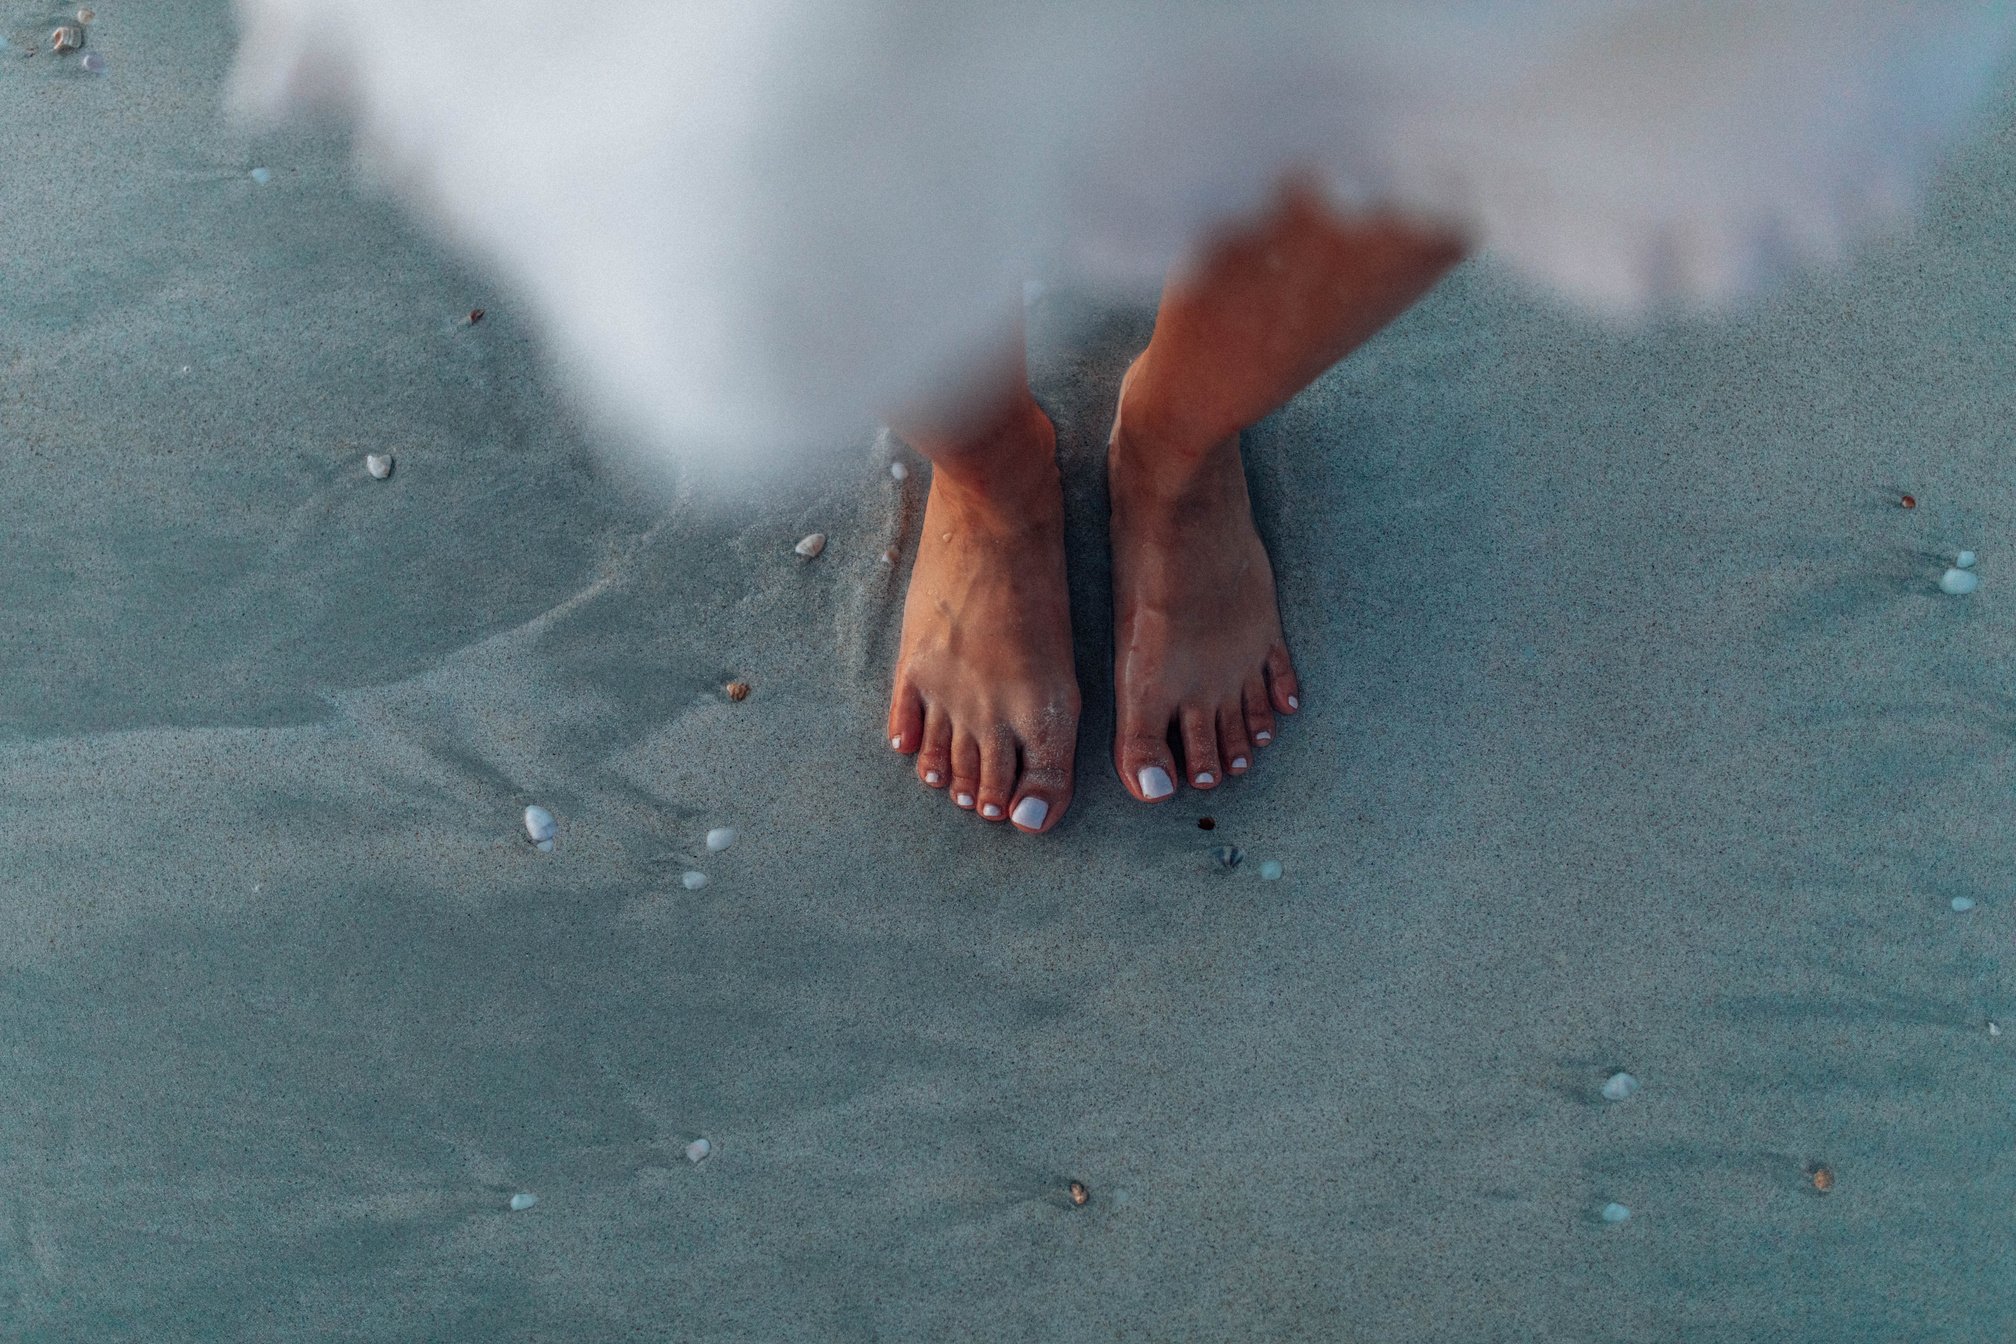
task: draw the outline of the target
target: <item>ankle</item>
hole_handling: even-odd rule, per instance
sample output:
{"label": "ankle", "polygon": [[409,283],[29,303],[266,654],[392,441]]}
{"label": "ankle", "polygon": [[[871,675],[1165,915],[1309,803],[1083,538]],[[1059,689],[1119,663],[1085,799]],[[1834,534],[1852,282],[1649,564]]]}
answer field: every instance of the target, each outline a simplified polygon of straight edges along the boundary
{"label": "ankle", "polygon": [[1137,460],[1141,466],[1180,477],[1191,473],[1228,440],[1236,440],[1243,426],[1224,416],[1214,415],[1180,387],[1172,387],[1153,364],[1153,346],[1135,360],[1123,379],[1111,448],[1115,453]]}
{"label": "ankle", "polygon": [[1016,507],[1035,491],[1054,490],[1058,477],[1054,426],[1033,399],[1025,395],[980,429],[957,440],[917,447],[933,462],[933,491],[943,491],[961,503],[992,510]]}

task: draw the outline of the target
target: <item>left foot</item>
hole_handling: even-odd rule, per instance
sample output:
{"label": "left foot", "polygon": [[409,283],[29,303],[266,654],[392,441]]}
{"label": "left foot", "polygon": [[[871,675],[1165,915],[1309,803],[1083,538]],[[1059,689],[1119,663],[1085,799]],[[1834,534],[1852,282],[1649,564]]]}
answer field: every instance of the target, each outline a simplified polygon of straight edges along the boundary
{"label": "left foot", "polygon": [[1299,710],[1299,688],[1281,630],[1270,560],[1254,526],[1236,433],[1200,450],[1168,440],[1145,416],[1131,415],[1125,381],[1108,457],[1115,621],[1116,767],[1124,784],[1141,802],[1159,802],[1173,796],[1180,781],[1205,791],[1251,768],[1256,750],[1272,742],[1278,715]]}

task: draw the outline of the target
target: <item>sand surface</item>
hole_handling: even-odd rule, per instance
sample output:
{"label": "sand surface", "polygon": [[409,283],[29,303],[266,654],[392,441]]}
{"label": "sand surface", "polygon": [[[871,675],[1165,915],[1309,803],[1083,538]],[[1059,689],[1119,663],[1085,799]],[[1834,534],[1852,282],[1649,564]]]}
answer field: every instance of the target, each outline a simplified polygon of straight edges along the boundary
{"label": "sand surface", "polygon": [[[2015,736],[2016,106],[1952,163],[1924,229],[1731,321],[1606,333],[1514,291],[1480,261],[1248,439],[1249,467],[1308,704],[1245,781],[1146,810],[1112,779],[1101,448],[1117,381],[1147,322],[1054,290],[1033,309],[1032,374],[1064,445],[1085,717],[1078,801],[1045,842],[981,823],[919,786],[880,738],[904,575],[877,562],[913,528],[929,473],[892,480],[887,443],[850,444],[827,471],[753,493],[638,473],[582,428],[511,302],[354,181],[330,132],[240,138],[214,115],[232,34],[221,3],[105,4],[90,37],[108,72],[0,52],[0,687],[0,1340],[651,1340],[2006,1341],[2016,1330],[2011,777]],[[1956,549],[1979,551],[1980,592],[1949,598],[1935,580]],[[528,802],[559,818],[551,855],[522,839]],[[1623,1103],[1597,1091],[1615,1068],[1644,1081]],[[46,14],[14,5],[8,35],[34,35]],[[810,564],[790,548],[814,529],[832,540]]]}

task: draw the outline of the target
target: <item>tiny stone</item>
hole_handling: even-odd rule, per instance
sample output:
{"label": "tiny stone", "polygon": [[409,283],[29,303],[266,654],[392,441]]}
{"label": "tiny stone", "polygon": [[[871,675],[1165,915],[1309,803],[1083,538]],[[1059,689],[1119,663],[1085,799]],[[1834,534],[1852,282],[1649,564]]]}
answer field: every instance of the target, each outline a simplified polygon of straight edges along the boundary
{"label": "tiny stone", "polygon": [[95,74],[102,73],[106,67],[105,57],[97,51],[88,51],[81,56],[80,61],[81,68],[89,73]]}
{"label": "tiny stone", "polygon": [[1217,845],[1210,848],[1210,855],[1226,869],[1237,868],[1244,858],[1243,852],[1237,845]]}
{"label": "tiny stone", "polygon": [[893,567],[898,559],[898,552],[893,548],[886,548],[880,556],[880,563],[886,566]]}
{"label": "tiny stone", "polygon": [[1090,1195],[1089,1189],[1081,1182],[1074,1180],[1068,1183],[1068,1195],[1073,1206],[1082,1207],[1089,1203]]}
{"label": "tiny stone", "polygon": [[1900,506],[1905,509],[1914,509],[1917,503],[1914,496],[1907,494],[1902,494],[1899,500]]}
{"label": "tiny stone", "polygon": [[509,1202],[509,1208],[513,1211],[523,1211],[534,1207],[538,1202],[537,1196],[528,1192],[522,1192],[513,1195]]}
{"label": "tiny stone", "polygon": [[1262,880],[1277,880],[1281,878],[1283,873],[1283,866],[1279,861],[1270,859],[1263,862],[1259,871],[1259,875]]}
{"label": "tiny stone", "polygon": [[375,479],[383,480],[389,478],[394,469],[394,458],[389,454],[367,454],[366,463],[368,473]]}
{"label": "tiny stone", "polygon": [[750,693],[751,688],[748,682],[740,680],[733,680],[725,684],[724,692],[731,701],[741,701],[747,698]]}
{"label": "tiny stone", "polygon": [[1602,1221],[1614,1224],[1624,1222],[1630,1218],[1631,1212],[1627,1207],[1619,1203],[1612,1202],[1605,1205],[1601,1212]]}
{"label": "tiny stone", "polygon": [[1953,595],[1964,595],[1974,592],[1979,586],[1979,576],[1972,571],[1958,568],[1948,568],[1939,580],[1939,587],[1943,592]]}
{"label": "tiny stone", "polygon": [[1963,569],[1970,569],[1977,563],[1976,553],[1970,550],[1963,550],[1958,553],[1955,560],[1955,567]]}
{"label": "tiny stone", "polygon": [[1214,818],[1209,816],[1199,817],[1197,824],[1198,828],[1207,831],[1215,829],[1216,823]]}
{"label": "tiny stone", "polygon": [[1834,1173],[1826,1165],[1816,1165],[1809,1170],[1809,1179],[1815,1190],[1824,1195],[1834,1188],[1836,1182]]}
{"label": "tiny stone", "polygon": [[892,477],[899,482],[905,480],[909,474],[909,470],[906,464],[900,461],[889,464],[889,471]]}
{"label": "tiny stone", "polygon": [[1961,896],[1952,898],[1951,907],[1954,911],[1963,913],[1974,909],[1977,903],[1974,899]]}
{"label": "tiny stone", "polygon": [[88,8],[80,8],[77,12],[77,21],[81,24],[91,24],[95,19],[95,11],[87,7]]}
{"label": "tiny stone", "polygon": [[1623,1100],[1633,1095],[1640,1087],[1639,1081],[1632,1075],[1627,1072],[1619,1072],[1614,1074],[1602,1085],[1601,1092],[1606,1099],[1613,1101]]}
{"label": "tiny stone", "polygon": [[467,313],[466,324],[472,326],[481,322],[485,315],[486,310],[481,308],[474,308]]}
{"label": "tiny stone", "polygon": [[737,838],[736,830],[728,827],[712,828],[706,835],[706,848],[710,851],[716,852],[724,850],[734,843]]}
{"label": "tiny stone", "polygon": [[249,175],[254,182],[263,185],[269,182],[272,175],[270,169],[262,166],[251,169]]}
{"label": "tiny stone", "polygon": [[523,820],[524,826],[529,838],[535,843],[552,841],[557,829],[554,817],[547,809],[533,804],[525,809]]}
{"label": "tiny stone", "polygon": [[1990,1021],[1987,1025],[1988,1034],[1992,1037],[1999,1037],[2001,1031],[1997,1023]]}
{"label": "tiny stone", "polygon": [[708,885],[709,878],[705,873],[693,870],[688,870],[682,874],[682,884],[686,890],[696,891]]}
{"label": "tiny stone", "polygon": [[712,1146],[709,1140],[701,1137],[686,1145],[684,1152],[687,1159],[690,1163],[697,1164],[701,1162],[711,1154]]}
{"label": "tiny stone", "polygon": [[826,544],[826,536],[822,533],[813,533],[800,540],[794,547],[795,554],[808,559],[815,558],[821,554]]}

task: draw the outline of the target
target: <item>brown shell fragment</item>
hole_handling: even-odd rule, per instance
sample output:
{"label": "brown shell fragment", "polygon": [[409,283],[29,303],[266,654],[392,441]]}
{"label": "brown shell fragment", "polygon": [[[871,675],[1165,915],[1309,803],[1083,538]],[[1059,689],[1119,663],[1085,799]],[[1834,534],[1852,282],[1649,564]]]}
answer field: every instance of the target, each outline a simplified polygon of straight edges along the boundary
{"label": "brown shell fragment", "polygon": [[724,692],[730,700],[738,702],[746,699],[750,693],[751,688],[748,682],[740,680],[731,680],[724,686]]}
{"label": "brown shell fragment", "polygon": [[81,49],[85,42],[83,30],[80,26],[73,24],[63,24],[54,29],[50,37],[51,52],[59,54],[66,51]]}
{"label": "brown shell fragment", "polygon": [[1079,1207],[1086,1205],[1089,1201],[1090,1195],[1089,1189],[1081,1182],[1074,1180],[1068,1183],[1068,1195],[1072,1204]]}
{"label": "brown shell fragment", "polygon": [[1808,1177],[1814,1189],[1824,1195],[1834,1189],[1836,1181],[1835,1175],[1828,1166],[1816,1164],[1808,1170]]}

